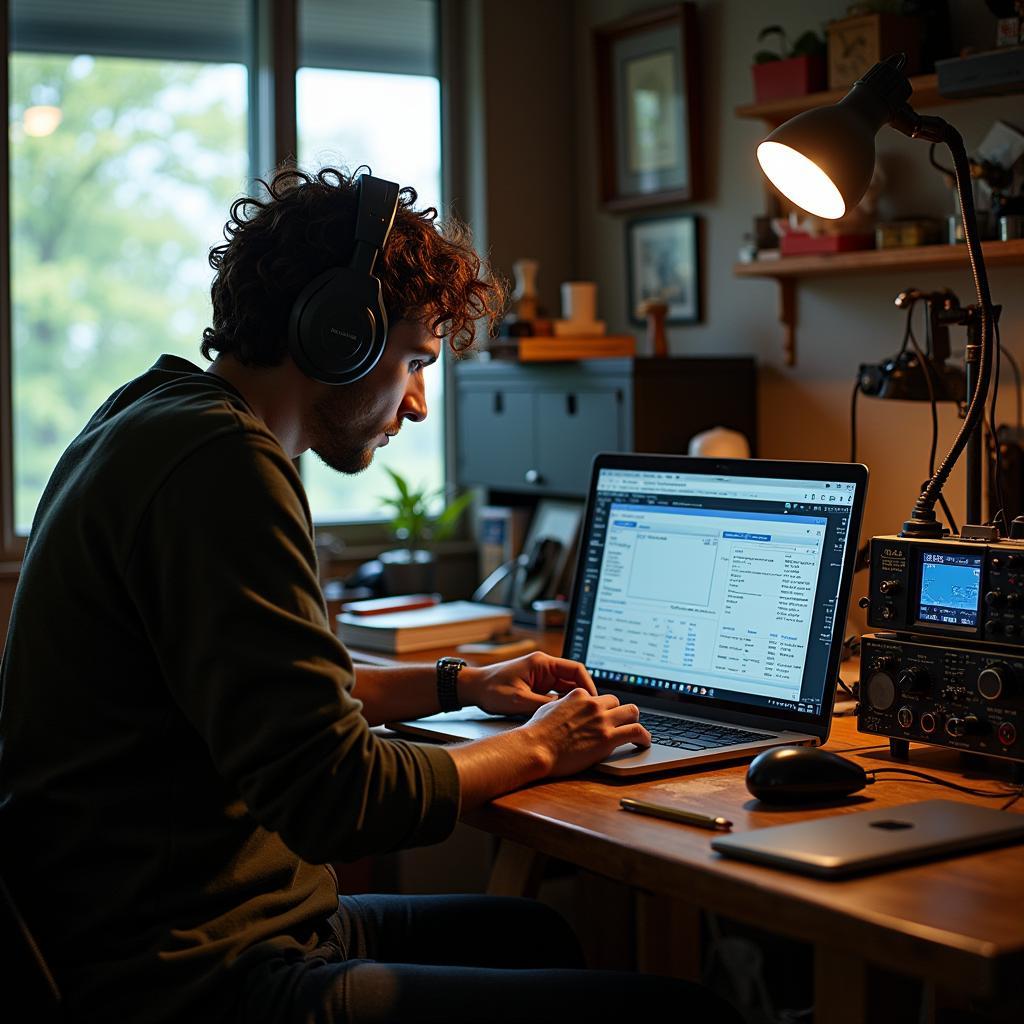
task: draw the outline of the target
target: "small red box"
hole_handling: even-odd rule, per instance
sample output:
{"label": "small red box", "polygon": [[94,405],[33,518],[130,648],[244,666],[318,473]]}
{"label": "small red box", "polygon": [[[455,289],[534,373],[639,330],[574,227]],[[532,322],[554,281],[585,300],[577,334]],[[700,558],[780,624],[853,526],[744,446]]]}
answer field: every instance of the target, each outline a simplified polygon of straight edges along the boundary
{"label": "small red box", "polygon": [[769,61],[752,65],[754,84],[755,102],[762,103],[810,94],[824,89],[826,81],[826,59],[820,55],[803,55],[776,61]]}
{"label": "small red box", "polygon": [[875,248],[875,239],[873,234],[846,234],[813,236],[801,231],[790,231],[780,237],[780,252],[782,256],[831,253],[871,249]]}

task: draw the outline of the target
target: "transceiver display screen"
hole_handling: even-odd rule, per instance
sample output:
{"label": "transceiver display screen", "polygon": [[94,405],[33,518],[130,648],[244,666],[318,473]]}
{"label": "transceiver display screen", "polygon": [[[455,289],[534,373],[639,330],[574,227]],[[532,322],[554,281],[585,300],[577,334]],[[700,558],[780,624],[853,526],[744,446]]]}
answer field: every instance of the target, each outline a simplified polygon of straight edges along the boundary
{"label": "transceiver display screen", "polygon": [[918,615],[919,621],[965,627],[978,627],[981,577],[983,555],[928,551],[922,553]]}

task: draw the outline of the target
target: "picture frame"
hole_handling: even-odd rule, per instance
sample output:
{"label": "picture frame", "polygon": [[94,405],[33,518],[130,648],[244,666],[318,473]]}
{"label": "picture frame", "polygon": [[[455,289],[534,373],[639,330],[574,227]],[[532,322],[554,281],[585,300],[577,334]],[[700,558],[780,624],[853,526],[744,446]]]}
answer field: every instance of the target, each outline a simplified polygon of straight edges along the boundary
{"label": "picture frame", "polygon": [[700,218],[695,215],[679,214],[641,218],[628,223],[626,234],[628,288],[630,317],[634,323],[643,324],[643,318],[637,316],[637,307],[646,299],[658,298],[668,304],[666,324],[694,324],[702,320],[702,286],[700,270]]}
{"label": "picture frame", "polygon": [[627,210],[692,200],[702,196],[703,178],[699,144],[700,132],[699,77],[696,5],[690,1],[641,13],[593,30],[597,92],[597,114],[602,202],[608,210]]}

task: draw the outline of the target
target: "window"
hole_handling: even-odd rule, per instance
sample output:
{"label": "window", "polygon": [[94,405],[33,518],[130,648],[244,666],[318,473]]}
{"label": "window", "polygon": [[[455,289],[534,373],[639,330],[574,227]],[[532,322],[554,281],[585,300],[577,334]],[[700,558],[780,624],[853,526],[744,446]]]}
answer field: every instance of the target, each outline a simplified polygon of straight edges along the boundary
{"label": "window", "polygon": [[[436,36],[434,4],[425,0],[383,0],[371,9],[327,0],[304,0],[300,8],[300,65],[296,83],[299,164],[310,168],[332,163],[352,170],[364,163],[377,175],[418,189],[420,205],[441,209],[440,160],[440,87],[436,69]],[[381,518],[379,498],[394,489],[383,467],[390,467],[417,485],[440,487],[444,481],[443,372],[440,364],[425,370],[429,415],[423,423],[406,425],[396,442],[377,453],[371,467],[357,476],[343,476],[328,468],[311,452],[302,458],[302,471],[315,521],[336,522]]]}
{"label": "window", "polygon": [[[89,0],[0,0],[9,24],[8,95],[10,232],[11,310],[11,337],[0,356],[0,377],[9,354],[11,402],[0,417],[12,421],[0,447],[0,517],[5,551],[28,531],[42,489],[61,453],[99,404],[120,384],[146,369],[164,351],[201,363],[201,331],[209,322],[209,248],[219,242],[231,202],[279,158],[253,155],[291,147],[269,122],[295,80],[300,163],[369,164],[375,173],[417,187],[422,205],[440,206],[440,94],[437,70],[436,0],[224,0]],[[378,497],[391,487],[379,466],[355,478],[340,477],[309,456],[302,467],[318,521],[380,520]],[[414,483],[440,486],[444,477],[441,367],[428,369],[430,416],[382,454]],[[261,34],[297,10],[300,60],[266,43]],[[274,60],[276,79],[263,74]]]}
{"label": "window", "polygon": [[14,523],[17,534],[27,534],[38,498],[60,454],[103,400],[119,385],[144,371],[163,351],[198,360],[202,330],[209,322],[209,247],[218,241],[231,200],[247,187],[247,73],[243,57],[245,0],[211,0],[173,5],[96,3],[78,5],[66,0],[19,0],[11,8],[12,44],[9,72]]}

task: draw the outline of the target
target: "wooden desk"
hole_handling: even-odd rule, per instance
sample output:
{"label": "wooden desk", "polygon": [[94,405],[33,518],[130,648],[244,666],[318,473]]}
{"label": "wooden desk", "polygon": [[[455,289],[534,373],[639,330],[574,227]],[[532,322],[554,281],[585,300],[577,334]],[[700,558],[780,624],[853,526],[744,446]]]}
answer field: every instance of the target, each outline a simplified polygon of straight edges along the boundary
{"label": "wooden desk", "polygon": [[[1005,1008],[1020,1007],[1008,1020],[1024,1020],[1024,851],[1019,845],[839,882],[827,882],[721,858],[709,848],[715,833],[620,811],[621,796],[636,796],[730,818],[738,831],[939,797],[999,806],[999,801],[983,800],[910,780],[879,782],[839,807],[764,810],[744,787],[746,764],[638,781],[622,782],[594,774],[541,784],[509,794],[463,817],[466,822],[502,838],[489,889],[500,894],[532,894],[545,856],[555,857],[638,889],[641,924],[638,953],[641,967],[695,979],[699,976],[699,910],[708,910],[814,945],[817,1022],[847,1024],[902,1019],[883,996],[867,994],[872,965],[923,980],[935,992],[982,999]],[[886,740],[857,733],[853,718],[835,718],[828,749],[849,755],[867,768],[892,764]],[[914,745],[909,766],[962,782],[965,770],[953,752]],[[998,787],[971,773],[981,788]],[[1024,814],[1024,798],[1013,809]]]}

